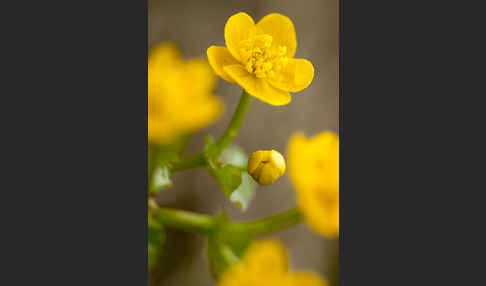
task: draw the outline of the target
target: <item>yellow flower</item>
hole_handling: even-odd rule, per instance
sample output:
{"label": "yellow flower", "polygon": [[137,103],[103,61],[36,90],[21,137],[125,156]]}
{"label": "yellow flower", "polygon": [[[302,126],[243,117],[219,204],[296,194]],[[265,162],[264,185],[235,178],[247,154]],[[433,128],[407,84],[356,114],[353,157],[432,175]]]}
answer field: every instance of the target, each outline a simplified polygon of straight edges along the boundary
{"label": "yellow flower", "polygon": [[291,100],[290,92],[299,92],[310,84],[314,75],[313,65],[306,59],[293,59],[297,45],[295,30],[292,21],[286,16],[276,13],[268,14],[257,23],[246,13],[237,13],[229,18],[225,26],[224,33],[226,47],[212,46],[208,48],[207,53],[210,65],[219,76],[229,82],[235,82],[241,86],[251,95],[271,105],[287,105]]}
{"label": "yellow flower", "polygon": [[305,271],[290,272],[288,268],[288,257],[285,249],[279,241],[267,239],[255,242],[251,245],[242,258],[241,262],[232,267],[223,274],[217,285],[220,286],[273,286],[327,286],[327,283],[314,273]]}
{"label": "yellow flower", "polygon": [[297,195],[297,203],[299,208],[302,212],[306,221],[313,230],[329,238],[336,238],[339,234],[339,140],[336,134],[329,132],[323,132],[311,138],[306,138],[303,134],[299,133],[292,136],[288,149],[289,175],[292,181],[295,186]]}
{"label": "yellow flower", "polygon": [[208,125],[219,117],[222,111],[222,104],[218,98],[212,94],[216,82],[216,78],[206,60],[199,58],[188,60],[184,60],[176,46],[171,43],[164,43],[151,50],[148,62],[148,135],[150,143],[166,144],[181,135],[193,132]]}
{"label": "yellow flower", "polygon": [[261,185],[268,185],[272,184],[280,177],[285,173],[286,164],[284,159],[282,155],[277,151],[273,150],[268,151],[260,150],[253,153],[250,158],[248,162],[248,173]]}

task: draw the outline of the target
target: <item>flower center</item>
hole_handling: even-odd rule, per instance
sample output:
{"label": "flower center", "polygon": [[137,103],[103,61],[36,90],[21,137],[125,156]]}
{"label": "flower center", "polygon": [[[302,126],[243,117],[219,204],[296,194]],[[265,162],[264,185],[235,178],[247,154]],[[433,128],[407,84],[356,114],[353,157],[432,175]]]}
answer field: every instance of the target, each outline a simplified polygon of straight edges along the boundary
{"label": "flower center", "polygon": [[240,47],[241,45],[240,53],[242,60],[247,71],[259,78],[269,78],[274,79],[277,72],[284,68],[288,64],[287,50],[287,46],[278,46],[272,45],[273,37],[265,34],[261,34],[250,38],[241,42]]}

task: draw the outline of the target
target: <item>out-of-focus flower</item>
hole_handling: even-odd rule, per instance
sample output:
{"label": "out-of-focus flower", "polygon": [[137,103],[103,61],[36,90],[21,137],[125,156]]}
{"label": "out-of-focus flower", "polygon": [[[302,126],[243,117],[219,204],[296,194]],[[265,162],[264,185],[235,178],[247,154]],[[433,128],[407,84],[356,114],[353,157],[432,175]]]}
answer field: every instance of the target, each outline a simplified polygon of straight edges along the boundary
{"label": "out-of-focus flower", "polygon": [[288,152],[289,171],[290,177],[296,189],[298,207],[302,212],[306,221],[312,229],[328,238],[336,238],[339,234],[339,139],[337,135],[331,132],[323,132],[311,138],[306,138],[303,134],[299,133],[292,136],[289,143]]}
{"label": "out-of-focus flower", "polygon": [[206,60],[199,58],[188,60],[184,60],[176,46],[172,43],[164,43],[151,50],[148,62],[148,137],[150,143],[166,144],[178,136],[193,132],[210,124],[220,116],[222,109],[222,102],[212,93],[216,82],[216,78]]}
{"label": "out-of-focus flower", "polygon": [[248,173],[261,185],[267,185],[272,184],[280,177],[285,173],[286,166],[285,161],[283,157],[278,151],[272,150],[260,150],[253,153],[250,158],[248,162]]}
{"label": "out-of-focus flower", "polygon": [[287,105],[291,100],[290,92],[299,92],[310,84],[314,75],[313,65],[307,59],[293,59],[297,45],[296,36],[293,22],[287,17],[277,13],[268,14],[255,24],[253,19],[247,13],[237,13],[229,18],[225,26],[224,33],[226,47],[216,46],[210,46],[207,51],[209,62],[216,73],[225,80],[229,82],[235,82],[241,86],[251,95],[271,105]]}
{"label": "out-of-focus flower", "polygon": [[290,272],[288,268],[288,257],[285,249],[280,242],[268,239],[254,242],[247,250],[240,262],[232,267],[223,274],[217,285],[220,286],[267,286],[271,285],[286,286],[327,286],[327,283],[314,273],[305,271]]}

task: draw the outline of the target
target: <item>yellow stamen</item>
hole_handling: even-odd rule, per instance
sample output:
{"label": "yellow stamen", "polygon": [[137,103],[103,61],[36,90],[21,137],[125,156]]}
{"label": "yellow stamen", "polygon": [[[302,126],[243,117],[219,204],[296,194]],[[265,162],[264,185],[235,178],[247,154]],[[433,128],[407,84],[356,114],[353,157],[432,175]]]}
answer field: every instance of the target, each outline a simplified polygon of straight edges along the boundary
{"label": "yellow stamen", "polygon": [[261,34],[250,38],[241,42],[241,48],[240,52],[245,67],[248,72],[259,78],[275,78],[277,72],[284,68],[288,63],[287,50],[287,46],[272,46],[273,37],[265,34]]}

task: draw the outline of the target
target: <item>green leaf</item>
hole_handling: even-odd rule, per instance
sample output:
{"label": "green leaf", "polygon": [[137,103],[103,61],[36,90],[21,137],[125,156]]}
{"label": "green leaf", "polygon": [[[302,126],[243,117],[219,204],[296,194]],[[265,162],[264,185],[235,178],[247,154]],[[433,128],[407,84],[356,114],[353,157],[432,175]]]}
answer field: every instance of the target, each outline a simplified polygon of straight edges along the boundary
{"label": "green leaf", "polygon": [[255,194],[255,189],[257,185],[253,179],[246,171],[242,171],[242,169],[246,169],[248,158],[244,150],[240,147],[235,145],[231,145],[223,151],[220,157],[220,160],[225,163],[233,165],[239,167],[241,174],[242,181],[240,185],[233,191],[229,197],[230,200],[235,203],[241,209],[245,211],[248,207]]}
{"label": "green leaf", "polygon": [[149,183],[149,193],[155,193],[172,186],[172,182],[170,176],[170,171],[168,166],[166,165],[162,165],[160,166],[155,168],[151,177],[151,181]]}
{"label": "green leaf", "polygon": [[149,214],[148,219],[148,264],[149,270],[156,263],[160,255],[162,246],[165,240],[165,232],[163,226],[158,222]]}
{"label": "green leaf", "polygon": [[251,176],[246,172],[241,173],[242,178],[242,182],[236,190],[234,190],[230,197],[230,200],[235,203],[238,207],[244,211],[246,211],[253,198],[255,194],[255,189],[257,185]]}
{"label": "green leaf", "polygon": [[246,167],[248,162],[248,157],[245,152],[242,148],[236,145],[232,145],[228,147],[221,153],[220,158],[221,162],[222,162],[233,165],[239,167]]}
{"label": "green leaf", "polygon": [[[224,150],[220,156],[220,164],[214,162],[207,157],[209,163],[209,171],[222,188],[225,195],[241,209],[245,211],[248,207],[255,194],[256,183],[254,181],[245,170],[248,162],[248,157],[245,152],[241,147],[235,145],[231,145]],[[206,156],[211,153],[211,149],[214,145],[214,139],[208,134],[206,138],[205,152]]]}
{"label": "green leaf", "polygon": [[210,155],[215,145],[215,139],[210,135],[206,135],[206,143],[204,149],[204,153],[209,164],[208,169],[210,173],[220,185],[222,189],[224,194],[229,198],[234,191],[241,185],[242,181],[241,172],[240,168],[227,164],[219,164],[213,161]]}
{"label": "green leaf", "polygon": [[148,165],[149,193],[157,192],[171,186],[169,167],[171,161],[179,160],[180,154],[184,149],[188,141],[190,136],[181,136],[170,143],[164,145],[150,144],[148,150]]}
{"label": "green leaf", "polygon": [[242,181],[241,173],[240,169],[234,166],[230,165],[224,165],[220,166],[210,166],[209,169],[210,172],[221,187],[225,195],[229,198],[234,191],[239,187]]}
{"label": "green leaf", "polygon": [[251,241],[250,236],[244,232],[232,230],[231,231],[226,227],[229,223],[229,220],[226,215],[219,215],[219,225],[215,232],[208,236],[208,258],[212,275],[216,279],[231,266],[238,262],[240,258],[244,253]]}

